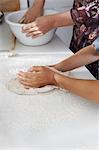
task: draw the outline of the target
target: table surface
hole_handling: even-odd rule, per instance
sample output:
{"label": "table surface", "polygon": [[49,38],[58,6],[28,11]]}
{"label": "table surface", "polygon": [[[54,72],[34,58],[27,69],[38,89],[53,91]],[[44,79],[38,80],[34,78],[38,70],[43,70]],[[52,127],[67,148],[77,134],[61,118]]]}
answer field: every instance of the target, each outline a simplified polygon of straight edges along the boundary
{"label": "table surface", "polygon": [[[14,68],[19,64],[30,58],[30,55],[26,56],[21,56],[22,53],[27,54],[28,50],[32,55],[32,60],[37,62],[40,61],[44,61],[48,62],[52,61],[58,61],[64,58],[64,55],[69,56],[72,54],[68,48],[66,48],[62,41],[56,36],[55,37],[52,42],[44,46],[31,48],[23,46],[17,42],[16,51],[20,53],[20,57],[7,58],[7,51],[1,51],[0,54],[0,79],[1,77],[0,84],[0,147],[11,147],[15,148],[19,147],[24,148],[54,148],[52,147],[59,148],[77,148],[80,150],[80,148],[93,148],[98,147],[98,125],[99,121],[98,116],[98,112],[99,110],[97,105],[71,93],[66,93],[65,91],[55,90],[48,93],[30,96],[23,96],[17,95],[8,91],[4,83],[6,82],[3,79],[6,74],[4,75],[5,70],[11,71],[11,65]],[[10,34],[8,27],[4,29],[4,27],[7,25],[3,24],[3,32],[1,29],[2,27],[0,26],[0,36],[2,33],[2,38],[0,38],[0,50],[6,50],[8,44],[10,48],[8,33]],[[91,79],[94,77],[83,67],[74,71],[74,75],[77,76],[82,77],[82,75]]]}
{"label": "table surface", "polygon": [[[9,79],[5,77],[11,74],[11,76],[18,67],[23,66],[21,65],[30,61],[29,57],[26,58],[20,57],[9,58],[5,57],[0,57],[0,121],[1,119],[0,128],[0,147],[22,147],[22,148],[26,147],[36,148],[34,147],[41,148],[47,147],[64,148],[68,148],[66,147],[73,148],[73,147],[82,148],[80,147],[90,148],[98,146],[98,112],[99,110],[98,105],[91,102],[73,94],[69,92],[59,90],[55,90],[50,92],[36,95],[28,96],[23,96],[15,94],[11,92],[7,89],[6,85]],[[48,56],[43,60],[41,56],[36,60],[35,55],[32,59],[33,64],[37,64],[44,63],[48,64]],[[77,76],[84,76],[85,72],[85,68],[80,70],[76,70],[74,74]],[[86,77],[87,79],[88,74],[86,71]],[[49,58],[50,62],[51,60],[50,56]]]}

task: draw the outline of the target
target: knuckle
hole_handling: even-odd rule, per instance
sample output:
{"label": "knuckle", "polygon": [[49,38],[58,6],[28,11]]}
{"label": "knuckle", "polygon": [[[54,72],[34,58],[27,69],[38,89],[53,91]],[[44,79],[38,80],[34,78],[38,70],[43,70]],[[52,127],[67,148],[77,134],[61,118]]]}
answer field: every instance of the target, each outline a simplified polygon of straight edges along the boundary
{"label": "knuckle", "polygon": [[43,66],[41,66],[40,69],[43,70],[46,68]]}
{"label": "knuckle", "polygon": [[28,73],[25,73],[24,76],[26,79],[28,77]]}

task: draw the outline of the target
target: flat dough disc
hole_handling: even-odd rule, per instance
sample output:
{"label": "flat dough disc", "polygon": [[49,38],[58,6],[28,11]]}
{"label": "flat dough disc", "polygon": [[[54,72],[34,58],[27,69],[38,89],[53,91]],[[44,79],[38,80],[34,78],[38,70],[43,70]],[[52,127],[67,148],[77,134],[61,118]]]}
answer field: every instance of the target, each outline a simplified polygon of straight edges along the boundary
{"label": "flat dough disc", "polygon": [[21,85],[19,81],[15,78],[16,79],[12,79],[8,82],[7,86],[8,90],[15,93],[19,95],[34,95],[40,93],[48,92],[54,90],[56,88],[58,87],[56,87],[51,85],[45,86],[41,88],[32,88],[28,90],[29,89],[25,89],[23,85]]}

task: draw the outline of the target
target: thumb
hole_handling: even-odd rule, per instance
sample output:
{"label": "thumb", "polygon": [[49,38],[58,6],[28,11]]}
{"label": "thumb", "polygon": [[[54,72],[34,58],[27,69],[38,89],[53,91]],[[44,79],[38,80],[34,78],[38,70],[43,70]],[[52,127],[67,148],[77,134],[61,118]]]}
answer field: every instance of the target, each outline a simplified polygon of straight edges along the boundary
{"label": "thumb", "polygon": [[21,24],[24,23],[25,17],[24,15],[23,17],[17,22]]}
{"label": "thumb", "polygon": [[38,72],[42,70],[43,67],[41,66],[33,66],[27,71],[33,72],[34,71]]}

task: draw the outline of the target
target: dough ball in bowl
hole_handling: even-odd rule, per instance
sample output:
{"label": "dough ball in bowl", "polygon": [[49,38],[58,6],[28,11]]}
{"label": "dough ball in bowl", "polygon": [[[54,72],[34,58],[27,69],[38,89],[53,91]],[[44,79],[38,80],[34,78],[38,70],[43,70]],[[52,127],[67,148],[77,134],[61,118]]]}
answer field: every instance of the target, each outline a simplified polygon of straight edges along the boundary
{"label": "dough ball in bowl", "polygon": [[[22,33],[22,26],[25,24],[21,24],[17,22],[24,16],[24,15],[27,10],[22,10],[20,11],[14,12],[7,15],[5,19],[7,24],[8,24],[13,34],[15,35],[19,42],[20,42],[25,45],[30,46],[38,46],[46,44],[51,41],[54,35],[56,29],[53,29],[48,32],[47,33],[43,35],[33,39],[32,37],[26,37],[25,33]],[[48,9],[44,11],[44,15],[54,14],[57,13],[55,10]]]}

